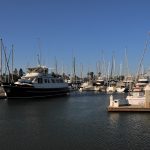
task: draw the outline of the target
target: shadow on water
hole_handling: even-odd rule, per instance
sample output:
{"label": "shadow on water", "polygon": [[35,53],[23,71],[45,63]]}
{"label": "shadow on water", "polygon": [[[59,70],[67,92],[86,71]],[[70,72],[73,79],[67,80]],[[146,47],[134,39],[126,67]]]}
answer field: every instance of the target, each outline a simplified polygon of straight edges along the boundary
{"label": "shadow on water", "polygon": [[53,97],[39,98],[24,98],[20,99],[22,98],[12,99],[5,99],[6,102],[7,100],[8,105],[20,105],[27,104],[40,103],[44,103],[48,102],[49,103],[57,102],[61,101],[59,102],[63,101],[67,101],[69,98],[69,96],[67,95],[63,95],[65,96],[57,96]]}

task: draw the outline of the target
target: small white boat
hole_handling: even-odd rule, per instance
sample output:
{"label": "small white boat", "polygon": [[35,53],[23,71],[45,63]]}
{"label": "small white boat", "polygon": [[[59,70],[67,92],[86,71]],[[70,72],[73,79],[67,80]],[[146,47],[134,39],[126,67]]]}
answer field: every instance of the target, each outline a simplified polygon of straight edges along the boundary
{"label": "small white boat", "polygon": [[145,94],[143,90],[138,86],[137,86],[135,87],[134,87],[133,91],[128,94],[131,94],[126,97],[126,98],[128,102],[129,105],[140,105],[144,106],[145,102]]}
{"label": "small white boat", "polygon": [[83,83],[82,83],[79,89],[79,91],[99,91],[100,89],[100,87],[93,84],[93,81],[88,81]]}
{"label": "small white boat", "polygon": [[126,99],[128,100],[129,105],[140,105],[144,106],[145,104],[145,89],[149,82],[148,78],[146,78],[142,76],[143,77],[140,77],[135,85],[135,88],[134,86],[132,92],[130,92],[130,96],[129,94]]}
{"label": "small white boat", "polygon": [[106,92],[106,80],[101,77],[97,77],[99,78],[97,79],[95,85],[97,86],[95,87],[98,91],[105,92]]}
{"label": "small white boat", "polygon": [[110,103],[109,107],[118,107],[122,105],[122,106],[125,105],[129,105],[139,108],[137,107],[142,108],[150,108],[150,84],[149,84],[144,88],[144,92],[140,89],[142,88],[136,87],[135,87],[132,93],[125,98],[127,99],[122,98],[124,99],[113,99],[113,97],[111,94],[110,99]]}
{"label": "small white boat", "polygon": [[116,87],[114,86],[108,86],[106,89],[107,93],[117,92],[116,91]]}
{"label": "small white boat", "polygon": [[116,90],[118,93],[122,93],[126,91],[124,90],[127,88],[123,87],[117,87]]}
{"label": "small white boat", "polygon": [[107,93],[111,93],[116,92],[116,81],[114,80],[110,80],[108,86],[107,85],[106,91]]}
{"label": "small white boat", "polygon": [[122,81],[120,81],[117,83],[116,90],[118,93],[123,93],[128,91],[128,89],[124,82]]}
{"label": "small white boat", "polygon": [[137,86],[144,88],[149,82],[148,78],[142,77],[140,77],[137,82],[136,85]]}

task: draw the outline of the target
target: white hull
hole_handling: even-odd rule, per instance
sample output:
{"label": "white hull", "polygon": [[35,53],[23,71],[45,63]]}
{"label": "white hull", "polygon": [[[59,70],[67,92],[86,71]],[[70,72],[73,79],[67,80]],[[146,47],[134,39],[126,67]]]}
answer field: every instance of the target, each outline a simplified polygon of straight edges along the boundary
{"label": "white hull", "polygon": [[101,89],[99,87],[95,86],[89,86],[85,87],[82,87],[78,90],[81,91],[99,91]]}
{"label": "white hull", "polygon": [[100,89],[100,87],[99,86],[95,86],[94,87],[93,82],[83,82],[85,83],[81,84],[81,86],[79,90],[80,91],[99,91]]}
{"label": "white hull", "polygon": [[137,105],[144,106],[145,104],[145,96],[137,97],[131,96],[127,96],[127,98],[126,98],[128,102],[129,105]]}
{"label": "white hull", "polygon": [[116,88],[116,91],[119,93],[123,93],[125,90],[125,88]]}
{"label": "white hull", "polygon": [[116,92],[116,87],[111,86],[113,87],[108,86],[106,90],[108,93],[115,92]]}

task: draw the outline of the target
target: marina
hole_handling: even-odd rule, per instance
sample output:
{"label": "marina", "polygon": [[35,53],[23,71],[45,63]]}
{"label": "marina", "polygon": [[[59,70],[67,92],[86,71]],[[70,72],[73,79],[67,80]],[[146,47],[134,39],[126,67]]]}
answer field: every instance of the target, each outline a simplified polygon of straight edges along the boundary
{"label": "marina", "polygon": [[1,0],[0,9],[0,70],[0,150],[150,150],[150,14],[150,1],[146,0],[139,1],[133,0],[116,1],[96,0],[54,0],[56,1],[48,0],[44,1],[40,0],[16,0],[12,1],[8,0]]}

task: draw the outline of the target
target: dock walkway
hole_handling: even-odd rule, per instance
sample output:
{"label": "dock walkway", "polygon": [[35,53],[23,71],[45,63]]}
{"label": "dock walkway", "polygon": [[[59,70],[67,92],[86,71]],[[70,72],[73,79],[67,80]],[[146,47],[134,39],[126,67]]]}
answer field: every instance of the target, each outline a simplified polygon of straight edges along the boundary
{"label": "dock walkway", "polygon": [[109,106],[108,108],[108,112],[150,112],[150,108],[147,108],[139,106],[126,106],[112,107]]}

